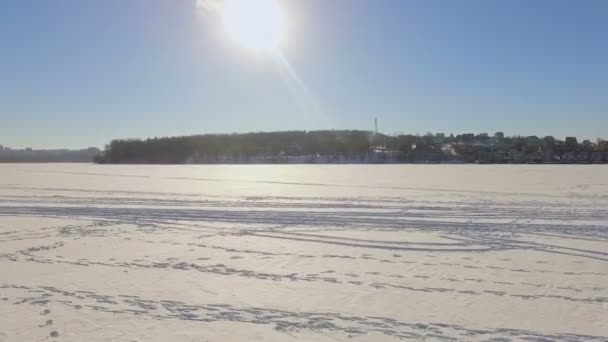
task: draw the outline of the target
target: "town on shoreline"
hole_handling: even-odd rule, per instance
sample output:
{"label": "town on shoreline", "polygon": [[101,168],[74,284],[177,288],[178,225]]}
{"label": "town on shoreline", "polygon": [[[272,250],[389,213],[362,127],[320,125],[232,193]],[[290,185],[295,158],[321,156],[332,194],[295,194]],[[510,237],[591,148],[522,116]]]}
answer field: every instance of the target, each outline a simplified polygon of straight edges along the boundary
{"label": "town on shoreline", "polygon": [[608,163],[608,141],[598,139],[594,142],[588,140],[580,141],[575,137],[566,137],[563,141],[548,135],[541,138],[534,136],[506,136],[501,131],[491,135],[486,133],[450,135],[440,133],[420,135],[387,135],[370,131],[354,130],[320,130],[316,131],[294,131],[196,135],[192,136],[114,140],[100,153],[94,157],[95,163],[130,164],[300,164],[397,163],[450,163],[513,164],[532,163],[577,164]]}

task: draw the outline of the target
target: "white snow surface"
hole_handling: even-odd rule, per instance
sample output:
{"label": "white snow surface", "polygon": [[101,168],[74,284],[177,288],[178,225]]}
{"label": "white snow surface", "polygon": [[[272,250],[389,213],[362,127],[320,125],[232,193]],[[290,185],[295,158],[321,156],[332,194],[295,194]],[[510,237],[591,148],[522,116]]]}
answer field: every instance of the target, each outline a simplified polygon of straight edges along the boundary
{"label": "white snow surface", "polygon": [[608,341],[608,165],[255,165],[179,166],[59,164],[0,164],[0,341],[401,341],[406,340],[451,341]]}

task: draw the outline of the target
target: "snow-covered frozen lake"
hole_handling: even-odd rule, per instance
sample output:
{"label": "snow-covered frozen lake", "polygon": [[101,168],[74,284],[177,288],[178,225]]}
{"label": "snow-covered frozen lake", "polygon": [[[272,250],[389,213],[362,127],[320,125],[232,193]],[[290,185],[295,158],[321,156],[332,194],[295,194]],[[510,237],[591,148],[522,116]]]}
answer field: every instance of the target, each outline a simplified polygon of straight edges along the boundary
{"label": "snow-covered frozen lake", "polygon": [[128,166],[71,164],[0,164],[0,341],[397,341],[401,340],[528,341],[571,341],[608,340],[608,165],[370,165]]}

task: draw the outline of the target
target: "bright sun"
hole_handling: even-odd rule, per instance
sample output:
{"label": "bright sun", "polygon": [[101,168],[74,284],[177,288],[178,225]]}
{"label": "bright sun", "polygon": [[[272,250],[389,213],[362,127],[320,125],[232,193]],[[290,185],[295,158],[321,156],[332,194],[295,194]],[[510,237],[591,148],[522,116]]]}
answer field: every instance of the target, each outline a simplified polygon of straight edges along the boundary
{"label": "bright sun", "polygon": [[284,16],[276,0],[225,0],[222,17],[224,29],[232,40],[243,47],[255,50],[274,51],[278,49],[285,32]]}

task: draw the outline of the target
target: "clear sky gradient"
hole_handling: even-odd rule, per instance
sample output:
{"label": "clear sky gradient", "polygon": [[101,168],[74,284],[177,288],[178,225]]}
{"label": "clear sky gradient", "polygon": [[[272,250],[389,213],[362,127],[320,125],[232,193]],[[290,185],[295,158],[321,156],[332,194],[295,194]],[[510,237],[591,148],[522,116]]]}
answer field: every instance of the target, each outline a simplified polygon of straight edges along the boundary
{"label": "clear sky gradient", "polygon": [[0,145],[41,148],[102,146],[114,138],[139,138],[217,132],[330,129],[373,129],[373,117],[378,116],[380,131],[413,133],[440,132],[448,133],[504,131],[507,135],[575,135],[581,138],[608,138],[608,0],[503,0],[284,0],[280,2],[287,16],[288,33],[281,49],[283,58],[244,50],[225,38],[216,17],[196,6],[196,0],[5,0],[0,2]]}

